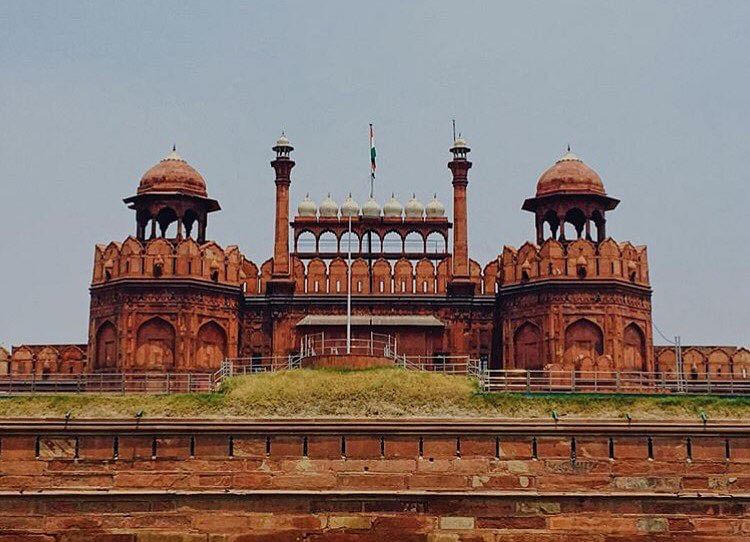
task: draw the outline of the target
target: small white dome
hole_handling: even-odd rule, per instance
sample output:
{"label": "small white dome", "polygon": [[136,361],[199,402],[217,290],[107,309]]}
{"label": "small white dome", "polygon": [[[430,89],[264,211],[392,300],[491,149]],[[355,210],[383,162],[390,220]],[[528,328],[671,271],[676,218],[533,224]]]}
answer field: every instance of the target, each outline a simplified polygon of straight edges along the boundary
{"label": "small white dome", "polygon": [[309,194],[306,194],[304,200],[299,203],[298,208],[298,216],[303,217],[315,217],[317,214],[317,207],[314,201],[309,198]]}
{"label": "small white dome", "polygon": [[424,206],[416,197],[414,193],[411,199],[407,203],[405,207],[405,213],[407,218],[422,218],[424,213]]}
{"label": "small white dome", "polygon": [[173,148],[169,154],[164,157],[161,161],[171,161],[169,160],[176,161],[185,162],[185,160],[177,153],[176,149],[176,145],[173,145]]}
{"label": "small white dome", "polygon": [[395,198],[395,194],[392,193],[391,198],[384,204],[383,208],[383,212],[384,216],[390,218],[401,217],[403,212],[403,207],[399,201]]}
{"label": "small white dome", "polygon": [[319,213],[320,217],[325,218],[333,218],[338,217],[339,208],[337,204],[331,197],[330,192],[327,197],[322,201],[319,207]]}
{"label": "small white dome", "polygon": [[468,144],[466,140],[460,136],[454,140],[454,144],[453,148],[468,148]]}
{"label": "small white dome", "polygon": [[428,218],[442,218],[445,214],[445,208],[443,204],[438,200],[436,194],[435,194],[432,200],[427,204],[426,209],[426,214]]}
{"label": "small white dome", "polygon": [[350,193],[346,198],[342,204],[341,209],[341,217],[347,217],[351,216],[354,217],[359,215],[359,206],[357,202],[353,199]]}
{"label": "small white dome", "polygon": [[570,161],[579,161],[580,163],[581,159],[578,156],[571,152],[569,148],[568,148],[567,152],[559,159],[557,160],[558,164],[559,162]]}
{"label": "small white dome", "polygon": [[284,133],[282,131],[282,135],[277,139],[276,146],[283,147],[287,147],[291,146],[290,140],[286,137]]}
{"label": "small white dome", "polygon": [[362,212],[363,216],[370,218],[376,218],[380,217],[381,213],[381,208],[377,201],[374,198],[370,197],[367,201],[362,208]]}

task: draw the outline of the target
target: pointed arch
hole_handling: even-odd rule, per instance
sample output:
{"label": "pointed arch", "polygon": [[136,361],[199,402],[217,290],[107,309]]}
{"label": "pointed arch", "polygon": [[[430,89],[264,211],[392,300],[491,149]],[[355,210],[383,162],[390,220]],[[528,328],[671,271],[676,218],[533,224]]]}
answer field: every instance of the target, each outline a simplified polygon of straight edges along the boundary
{"label": "pointed arch", "polygon": [[197,346],[195,362],[195,368],[202,371],[213,371],[218,369],[227,354],[227,335],[223,327],[213,320],[210,320],[202,325],[199,329],[197,335]]}
{"label": "pointed arch", "polygon": [[625,327],[623,336],[624,346],[624,352],[623,369],[633,371],[645,371],[649,368],[646,365],[647,360],[646,353],[646,340],[644,332],[634,321]]}
{"label": "pointed arch", "polygon": [[[414,271],[411,263],[408,259],[401,258],[394,264],[394,286],[396,294],[410,294],[414,293]],[[416,292],[419,293],[419,288]]]}
{"label": "pointed arch", "polygon": [[95,336],[95,357],[93,367],[96,370],[115,370],[117,366],[118,351],[117,344],[117,332],[113,323],[107,320],[100,325]]}
{"label": "pointed arch", "polygon": [[566,328],[564,341],[565,347],[564,360],[565,364],[574,367],[579,367],[581,360],[588,358],[592,362],[600,356],[604,354],[604,346],[603,333],[600,327],[592,321],[585,318],[581,318],[572,323]]}
{"label": "pointed arch", "polygon": [[429,259],[423,258],[417,263],[415,271],[416,293],[425,294],[434,294],[436,290],[436,277],[435,266]]}
{"label": "pointed arch", "polygon": [[145,370],[169,371],[175,368],[175,330],[172,324],[160,317],[154,317],[141,324],[137,331],[135,364],[138,369]]}
{"label": "pointed arch", "polygon": [[542,336],[540,328],[532,322],[527,321],[518,326],[513,335],[513,361],[515,368],[530,370],[539,370],[543,369],[545,364],[543,359],[542,348]]}

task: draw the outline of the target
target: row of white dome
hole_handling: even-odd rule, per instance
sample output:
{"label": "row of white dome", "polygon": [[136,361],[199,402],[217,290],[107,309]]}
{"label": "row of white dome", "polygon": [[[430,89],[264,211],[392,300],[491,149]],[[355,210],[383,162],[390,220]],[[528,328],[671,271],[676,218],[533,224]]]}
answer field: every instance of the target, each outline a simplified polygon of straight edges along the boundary
{"label": "row of white dome", "polygon": [[[390,199],[382,206],[382,216],[390,218],[399,218],[404,215],[408,218],[435,218],[442,218],[445,214],[445,207],[434,195],[432,200],[425,206],[413,195],[404,207],[395,197],[393,193]],[[298,206],[298,217],[308,217],[337,218],[340,211],[341,217],[360,216],[360,206],[349,194],[340,207],[331,197],[330,192],[327,197],[322,201],[319,207],[306,195],[304,200]],[[364,204],[361,209],[361,214],[365,217],[376,218],[381,216],[381,208],[377,201],[371,197]]]}

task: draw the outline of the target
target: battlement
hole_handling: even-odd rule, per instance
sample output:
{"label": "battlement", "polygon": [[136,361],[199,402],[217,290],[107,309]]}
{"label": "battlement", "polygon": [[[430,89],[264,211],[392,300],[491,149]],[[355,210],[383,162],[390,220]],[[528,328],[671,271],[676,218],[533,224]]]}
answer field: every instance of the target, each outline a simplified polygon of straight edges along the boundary
{"label": "battlement", "polygon": [[[447,285],[452,277],[451,257],[447,257],[436,264],[426,257],[415,263],[405,257],[393,262],[381,257],[370,264],[364,257],[352,260],[352,295],[446,295]],[[348,287],[348,266],[346,260],[340,257],[327,261],[317,257],[305,263],[300,257],[292,256],[292,277],[295,282],[295,295],[346,295]],[[493,260],[483,268],[477,261],[470,260],[469,270],[470,280],[476,284],[475,295],[495,295],[496,291],[497,260]],[[265,295],[266,286],[271,277],[273,260],[269,259],[258,269],[252,262],[246,261],[243,267],[246,295]],[[370,280],[370,265],[372,269],[372,284]]]}
{"label": "battlement", "polygon": [[649,277],[646,246],[633,246],[630,242],[619,243],[608,237],[599,244],[582,238],[566,244],[550,238],[539,245],[527,242],[518,249],[506,245],[500,257],[501,271],[498,278],[503,286],[550,280],[582,280],[603,279],[620,281],[649,287]]}
{"label": "battlement", "polygon": [[107,245],[96,245],[95,252],[92,285],[97,286],[120,279],[151,279],[184,278],[235,286],[239,286],[243,279],[242,272],[243,257],[236,245],[230,245],[225,249],[211,241],[201,244],[190,238],[180,240],[157,238],[142,242],[131,236],[122,243],[112,242]]}
{"label": "battlement", "polygon": [[0,346],[0,374],[34,374],[42,377],[48,374],[79,374],[84,372],[87,360],[87,344],[52,344],[25,345],[13,346],[10,354]]}

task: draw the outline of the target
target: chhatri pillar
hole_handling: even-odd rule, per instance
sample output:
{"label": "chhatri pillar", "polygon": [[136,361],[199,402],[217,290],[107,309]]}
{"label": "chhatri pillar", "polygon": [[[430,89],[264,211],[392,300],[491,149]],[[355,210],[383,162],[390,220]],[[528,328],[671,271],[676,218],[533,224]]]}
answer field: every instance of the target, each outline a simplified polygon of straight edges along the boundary
{"label": "chhatri pillar", "polygon": [[454,215],[453,238],[452,277],[448,285],[448,295],[459,297],[472,297],[475,292],[475,285],[470,279],[469,270],[467,212],[467,199],[468,171],[473,164],[466,158],[471,149],[463,138],[458,137],[450,151],[453,155],[453,159],[447,164],[453,175],[453,201]]}

